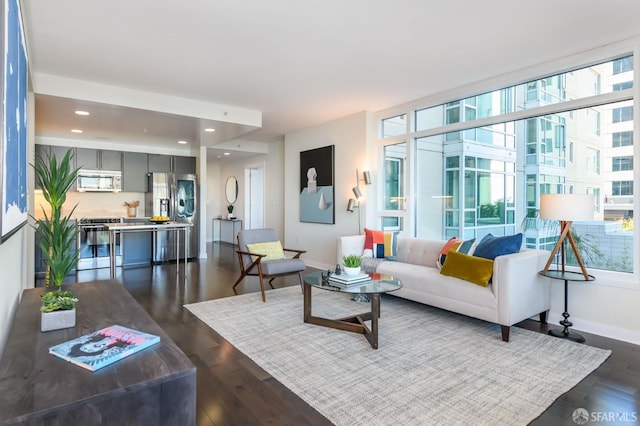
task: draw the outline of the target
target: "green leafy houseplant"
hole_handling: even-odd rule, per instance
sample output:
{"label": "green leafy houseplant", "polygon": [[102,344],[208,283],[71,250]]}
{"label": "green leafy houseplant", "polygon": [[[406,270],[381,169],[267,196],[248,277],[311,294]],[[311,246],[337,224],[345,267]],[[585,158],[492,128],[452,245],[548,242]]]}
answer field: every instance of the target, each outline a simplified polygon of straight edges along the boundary
{"label": "green leafy houseplant", "polygon": [[232,214],[234,209],[234,205],[233,204],[229,204],[228,206],[227,204],[227,210],[229,214]]}
{"label": "green leafy houseplant", "polygon": [[351,268],[357,268],[361,266],[361,261],[362,261],[361,257],[354,254],[350,254],[352,255],[344,255],[342,259],[343,261],[344,266]]}
{"label": "green leafy houseplant", "polygon": [[72,217],[77,205],[72,208],[67,215],[63,214],[63,206],[66,200],[66,195],[75,181],[78,169],[73,169],[71,160],[74,152],[70,149],[59,162],[54,153],[45,159],[37,157],[33,166],[37,185],[42,189],[42,193],[50,208],[49,214],[42,205],[42,219],[35,219],[34,227],[39,237],[39,246],[46,264],[45,286],[48,287],[51,282],[57,289],[44,294],[42,300],[42,312],[49,312],[57,310],[72,309],[77,301],[72,293],[59,290],[64,279],[76,266],[78,255],[73,249],[77,236],[77,227]]}
{"label": "green leafy houseplant", "polygon": [[41,312],[51,312],[59,310],[68,310],[74,308],[78,300],[72,292],[68,291],[59,290],[57,291],[50,291],[43,294],[41,298],[42,305],[41,306]]}

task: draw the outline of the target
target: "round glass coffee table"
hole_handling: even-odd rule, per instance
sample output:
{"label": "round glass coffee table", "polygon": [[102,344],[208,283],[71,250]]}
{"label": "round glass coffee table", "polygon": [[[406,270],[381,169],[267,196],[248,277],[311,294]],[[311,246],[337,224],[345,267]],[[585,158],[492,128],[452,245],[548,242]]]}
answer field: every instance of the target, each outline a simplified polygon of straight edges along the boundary
{"label": "round glass coffee table", "polygon": [[[326,272],[317,271],[304,276],[304,322],[327,327],[363,334],[373,348],[378,349],[378,321],[380,314],[380,295],[403,288],[401,281],[389,275],[374,273],[370,274],[371,280],[344,287],[334,286],[332,282],[326,279]],[[371,311],[362,314],[336,319],[331,319],[313,316],[311,312],[312,302],[312,291],[314,287],[319,289],[343,293],[368,295],[371,303]],[[367,326],[365,322],[371,320],[371,328]]]}

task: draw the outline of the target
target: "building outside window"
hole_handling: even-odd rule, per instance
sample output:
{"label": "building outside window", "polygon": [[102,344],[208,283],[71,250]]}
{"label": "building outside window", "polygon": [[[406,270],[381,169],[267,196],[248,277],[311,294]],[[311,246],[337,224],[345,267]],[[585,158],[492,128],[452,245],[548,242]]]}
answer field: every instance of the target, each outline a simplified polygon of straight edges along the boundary
{"label": "building outside window", "polygon": [[612,147],[616,147],[631,146],[633,145],[633,131],[623,131],[621,132],[616,132],[612,134]]}
{"label": "building outside window", "polygon": [[612,196],[633,196],[633,181],[628,180],[626,181],[616,181],[612,182]]}
{"label": "building outside window", "polygon": [[631,106],[624,106],[626,107],[614,108],[612,111],[612,122],[615,123],[627,121],[631,121],[633,117],[633,110]]}
{"label": "building outside window", "polygon": [[[384,167],[390,173],[397,173],[405,185],[399,185],[390,177],[385,178],[385,197],[377,212],[384,225],[394,208],[393,197],[405,199],[406,194],[415,194],[396,222],[398,228],[417,237],[447,239],[453,236],[466,239],[482,237],[487,234],[506,235],[524,231],[527,247],[549,248],[557,239],[557,231],[541,225],[535,218],[539,209],[540,193],[587,193],[595,196],[594,221],[587,224],[574,223],[574,231],[585,234],[597,229],[592,236],[603,249],[584,257],[588,267],[633,273],[634,231],[622,230],[620,218],[633,217],[633,175],[615,177],[621,173],[633,173],[633,151],[626,151],[633,147],[633,102],[625,85],[620,87],[620,81],[633,82],[632,56],[457,100],[407,111],[413,118],[412,129],[404,135],[403,151],[413,161],[400,167],[384,142]],[[565,109],[563,102],[579,100],[583,108]],[[603,102],[600,95],[620,93],[619,97],[610,96]],[[483,120],[482,126],[473,126],[476,120]]]}
{"label": "building outside window", "polygon": [[633,156],[623,156],[621,157],[616,157],[612,158],[612,171],[624,171],[633,170]]}

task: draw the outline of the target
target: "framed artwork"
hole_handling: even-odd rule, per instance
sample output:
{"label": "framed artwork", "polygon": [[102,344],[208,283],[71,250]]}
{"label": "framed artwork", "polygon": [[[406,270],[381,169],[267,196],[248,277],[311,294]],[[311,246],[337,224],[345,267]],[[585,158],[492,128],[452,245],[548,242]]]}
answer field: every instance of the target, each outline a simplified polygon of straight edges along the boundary
{"label": "framed artwork", "polygon": [[2,116],[2,133],[0,142],[1,188],[2,209],[0,213],[1,240],[4,241],[26,224],[28,216],[27,205],[27,169],[28,165],[27,152],[27,95],[28,86],[27,57],[19,4],[18,0],[3,0],[3,14],[4,22],[2,38],[4,49],[2,62],[3,76],[2,95],[3,99]]}
{"label": "framed artwork", "polygon": [[300,152],[300,221],[316,223],[331,224],[335,224],[334,179],[334,157],[335,145]]}

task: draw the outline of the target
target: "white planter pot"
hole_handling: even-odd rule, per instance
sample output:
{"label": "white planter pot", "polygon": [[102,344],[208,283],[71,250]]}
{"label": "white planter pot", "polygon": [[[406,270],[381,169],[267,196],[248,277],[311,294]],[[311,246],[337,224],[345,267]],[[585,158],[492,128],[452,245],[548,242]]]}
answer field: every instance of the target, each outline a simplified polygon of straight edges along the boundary
{"label": "white planter pot", "polygon": [[356,275],[360,273],[361,269],[360,267],[346,267],[345,265],[344,270],[344,272],[348,275]]}
{"label": "white planter pot", "polygon": [[62,310],[50,312],[41,312],[41,331],[43,332],[67,328],[74,327],[76,323],[76,308],[69,310]]}

